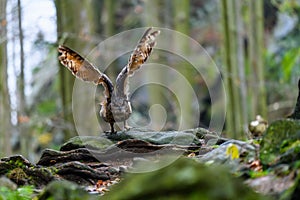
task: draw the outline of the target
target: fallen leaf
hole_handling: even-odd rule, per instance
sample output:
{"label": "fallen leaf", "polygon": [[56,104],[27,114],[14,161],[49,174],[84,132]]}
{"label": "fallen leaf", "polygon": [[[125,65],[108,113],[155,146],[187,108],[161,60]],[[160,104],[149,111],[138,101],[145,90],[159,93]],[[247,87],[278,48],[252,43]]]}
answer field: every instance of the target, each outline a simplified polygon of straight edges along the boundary
{"label": "fallen leaf", "polygon": [[239,157],[239,150],[237,146],[238,145],[233,144],[229,144],[226,150],[226,155],[231,157],[232,160],[240,158]]}

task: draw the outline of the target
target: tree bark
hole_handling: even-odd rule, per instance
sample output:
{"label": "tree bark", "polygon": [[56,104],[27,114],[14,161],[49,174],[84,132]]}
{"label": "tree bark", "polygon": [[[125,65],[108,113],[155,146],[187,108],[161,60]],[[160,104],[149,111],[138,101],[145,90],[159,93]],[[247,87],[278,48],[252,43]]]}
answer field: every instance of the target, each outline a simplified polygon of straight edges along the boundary
{"label": "tree bark", "polygon": [[[162,24],[162,20],[160,20],[160,14],[159,9],[161,1],[157,0],[148,0],[146,1],[145,2],[145,7],[144,22],[147,27],[158,27]],[[160,104],[160,105],[164,105],[164,99],[160,91],[156,90],[158,89],[152,86],[148,88],[149,101],[149,105]],[[151,120],[155,119],[155,122],[152,122],[153,126],[149,128],[156,130],[160,128],[160,124],[159,123],[164,120],[162,120],[162,115],[158,112],[152,112]],[[150,81],[153,77],[156,77],[156,80],[161,80],[166,77],[164,77],[158,70],[149,70],[149,72],[145,78],[145,79]]]}
{"label": "tree bark", "polygon": [[[237,29],[236,36],[237,43],[236,46],[237,50],[236,51],[237,67],[238,73],[238,77],[240,84],[239,83],[240,103],[240,108],[241,114],[240,112],[242,131],[247,134],[248,126],[248,106],[247,97],[248,95],[247,90],[246,79],[246,75],[245,68],[246,70],[245,55],[244,35],[243,30],[244,30],[242,18],[243,18],[242,13],[242,6],[240,1],[239,0],[235,0],[234,5],[236,24],[236,31]],[[249,134],[247,137],[250,138]]]}
{"label": "tree bark", "polygon": [[29,157],[29,152],[32,152],[31,145],[31,136],[29,133],[28,127],[26,123],[23,123],[21,119],[24,117],[27,117],[27,108],[26,104],[25,87],[25,73],[24,75],[25,68],[24,47],[24,37],[22,23],[22,9],[21,0],[17,0],[18,16],[18,27],[19,35],[20,57],[20,73],[18,77],[18,125],[18,129],[20,136],[21,151],[25,157]]}
{"label": "tree bark", "polygon": [[7,0],[2,0],[0,3],[0,151],[1,149],[0,155],[8,155],[12,153],[10,139],[12,133],[11,114],[11,110],[10,97],[8,85],[8,79],[7,66],[8,62],[7,57],[7,29],[6,10]]}
{"label": "tree bark", "polygon": [[267,118],[267,106],[266,93],[264,81],[264,75],[263,52],[264,45],[263,30],[263,1],[259,1],[251,0],[249,3],[249,20],[250,18],[249,25],[249,66],[252,72],[251,83],[252,87],[254,87],[253,91],[254,91],[253,95],[252,102],[254,109],[254,114],[252,117],[254,118],[255,115],[261,115],[265,118]]}
{"label": "tree bark", "polygon": [[[173,7],[174,11],[173,15],[174,19],[174,26],[175,30],[187,35],[189,35],[190,31],[190,14],[189,16],[190,10],[190,1],[188,0],[183,1],[179,0],[175,0],[173,3]],[[184,97],[181,103],[181,115],[183,118],[185,123],[183,123],[182,129],[192,128],[197,125],[193,123],[195,116],[191,115],[193,112],[193,108],[191,103],[192,101],[192,94],[190,90],[186,90],[182,89],[184,90],[179,90],[179,95]],[[187,80],[191,81],[192,76],[191,71],[192,71],[190,66],[184,62],[178,62],[176,65],[178,70],[182,75],[186,77]],[[190,51],[189,45],[186,40],[182,40],[180,39],[174,38],[174,42],[175,48],[180,50],[184,55],[189,55]],[[179,85],[176,87],[180,88],[183,86]]]}
{"label": "tree bark", "polygon": [[[249,13],[249,21],[247,21],[249,25],[249,49],[246,51],[246,46],[244,45],[244,41],[246,34],[242,33],[243,27],[242,5],[240,1],[236,0],[227,1],[223,0],[221,5],[223,34],[223,48],[222,52],[224,56],[223,58],[225,67],[225,71],[224,75],[225,79],[227,94],[228,110],[227,108],[226,129],[229,137],[236,138],[243,137],[247,130],[248,117],[252,118],[256,115],[259,114],[265,117],[266,115],[266,96],[264,84],[264,73],[262,57],[263,42],[262,3],[261,1],[249,1],[248,7],[246,8],[246,13]],[[255,88],[248,91],[246,86],[247,82],[249,78],[249,85]],[[247,51],[249,55],[249,64],[245,57]],[[246,66],[250,66],[248,70],[246,70]]]}
{"label": "tree bark", "polygon": [[[82,4],[77,2],[77,3],[72,0],[63,0],[65,1],[56,0],[55,3],[57,11],[57,21],[58,43],[68,46],[76,51],[85,57],[85,53],[89,52],[93,48],[89,45],[90,42],[91,34],[95,33],[96,22],[95,21],[96,17],[93,13],[97,10],[92,6],[97,5],[90,1],[86,1]],[[75,127],[72,110],[72,104],[73,88],[75,79],[71,72],[67,68],[61,66],[59,67],[61,99],[63,111],[63,117],[65,122],[69,128],[64,131],[65,135],[65,140],[72,137],[76,134]],[[82,104],[77,106],[87,107],[82,99]],[[89,46],[88,51],[84,48],[87,47]],[[80,97],[84,99],[84,96]]]}
{"label": "tree bark", "polygon": [[[115,19],[116,5],[118,1],[104,0],[104,14],[103,18],[104,22],[104,29],[105,37],[108,37],[106,38],[113,36],[115,33]],[[119,71],[118,68],[114,67],[110,67],[108,68],[107,68],[106,72],[112,80],[115,80],[117,76]],[[106,49],[109,51],[111,51],[111,49]]]}
{"label": "tree bark", "polygon": [[231,42],[230,43],[231,39],[230,31],[232,28],[230,25],[231,20],[230,17],[230,6],[227,0],[222,0],[221,5],[221,9],[222,15],[221,16],[222,21],[223,43],[222,53],[225,71],[224,77],[227,97],[227,102],[226,131],[228,136],[230,137],[234,137],[235,133],[237,132],[236,125],[236,118],[235,114],[236,110],[235,108],[237,104],[236,105],[235,99],[234,82],[233,61],[231,55],[233,52]]}

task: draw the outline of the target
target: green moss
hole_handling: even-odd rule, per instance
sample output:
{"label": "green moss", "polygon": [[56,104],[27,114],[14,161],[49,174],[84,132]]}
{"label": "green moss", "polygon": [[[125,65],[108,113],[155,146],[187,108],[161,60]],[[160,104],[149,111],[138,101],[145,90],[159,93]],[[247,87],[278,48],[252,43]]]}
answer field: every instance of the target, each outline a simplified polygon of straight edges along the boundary
{"label": "green moss", "polygon": [[249,174],[252,179],[259,178],[257,177],[262,177],[268,175],[270,172],[266,170],[262,171],[250,171]]}
{"label": "green moss", "polygon": [[300,149],[300,139],[295,140],[295,141],[288,139],[286,141],[285,139],[282,143],[280,150],[281,154],[282,153],[288,152],[287,151],[295,148],[298,151],[297,149]]}
{"label": "green moss", "polygon": [[53,167],[48,167],[47,169],[54,175],[58,173],[56,172],[60,171],[55,167],[51,166]]}
{"label": "green moss", "polygon": [[21,179],[19,180],[26,178],[27,176],[25,172],[24,172],[22,168],[16,168],[14,169],[9,171],[7,175],[8,177],[9,178],[13,180],[18,179],[16,180]]}
{"label": "green moss", "polygon": [[294,165],[294,169],[300,169],[300,160],[299,160],[295,162]]}
{"label": "green moss", "polygon": [[16,168],[11,170],[7,173],[7,177],[17,184],[18,185],[24,185],[29,183],[30,177],[28,177],[28,175],[24,172],[22,168]]}
{"label": "green moss", "polygon": [[280,199],[283,200],[297,199],[299,198],[300,188],[300,174],[298,174],[298,175],[292,187],[291,187],[281,194],[281,195]]}
{"label": "green moss", "polygon": [[23,162],[19,160],[16,160],[15,165],[21,168],[25,167],[24,166]]}
{"label": "green moss", "polygon": [[265,198],[256,193],[250,188],[242,183],[243,181],[233,176],[229,171],[229,170],[221,166],[214,165],[206,166],[190,159],[180,159],[172,164],[162,169],[148,173],[138,174],[130,174],[120,183],[112,187],[110,193],[103,195],[104,199],[170,199],[240,199],[265,199]]}
{"label": "green moss", "polygon": [[261,143],[260,152],[260,156],[262,163],[266,165],[273,164],[279,160],[280,160],[281,155],[287,152],[291,152],[292,149],[298,148],[299,144],[300,136],[300,120],[283,119],[274,122],[270,125],[263,137]]}
{"label": "green moss", "polygon": [[90,149],[104,149],[113,144],[111,141],[106,138],[102,137],[92,136],[77,136],[72,138],[62,145],[61,150],[70,150],[79,148],[86,147]]}
{"label": "green moss", "polygon": [[72,182],[68,181],[52,181],[54,182],[49,183],[39,196],[39,199],[46,199],[65,200],[88,200],[97,199],[96,196],[91,195],[78,185]]}

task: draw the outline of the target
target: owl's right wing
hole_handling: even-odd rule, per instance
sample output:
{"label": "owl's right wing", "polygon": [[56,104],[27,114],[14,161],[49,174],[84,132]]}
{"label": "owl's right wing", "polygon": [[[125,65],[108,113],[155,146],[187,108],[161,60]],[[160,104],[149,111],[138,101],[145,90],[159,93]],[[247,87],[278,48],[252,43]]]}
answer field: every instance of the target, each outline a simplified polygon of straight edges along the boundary
{"label": "owl's right wing", "polygon": [[133,75],[135,71],[139,69],[147,60],[151,54],[152,50],[156,43],[155,40],[157,36],[158,36],[160,32],[159,30],[153,31],[152,32],[152,28],[148,28],[142,36],[134,50],[131,55],[128,61],[128,63],[122,70],[119,74],[116,81],[116,92],[119,96],[123,95],[124,96],[128,96],[128,77]]}
{"label": "owl's right wing", "polygon": [[103,73],[102,73],[89,62],[78,54],[78,53],[67,47],[62,45],[61,44],[58,48],[58,53],[59,51],[60,55],[58,58],[61,64],[68,68],[72,73],[74,76],[84,81],[92,82],[97,85],[102,84],[104,88],[104,94],[106,99],[111,98],[111,95],[113,91],[113,85],[110,79]]}
{"label": "owl's right wing", "polygon": [[152,27],[150,28],[148,28],[143,35],[138,43],[138,44],[131,55],[129,59],[128,64],[129,75],[132,75],[136,70],[140,68],[142,64],[144,64],[149,57],[152,51],[152,49],[155,45],[156,44],[155,40],[158,34],[159,36],[160,32],[159,30],[153,31],[152,32]]}

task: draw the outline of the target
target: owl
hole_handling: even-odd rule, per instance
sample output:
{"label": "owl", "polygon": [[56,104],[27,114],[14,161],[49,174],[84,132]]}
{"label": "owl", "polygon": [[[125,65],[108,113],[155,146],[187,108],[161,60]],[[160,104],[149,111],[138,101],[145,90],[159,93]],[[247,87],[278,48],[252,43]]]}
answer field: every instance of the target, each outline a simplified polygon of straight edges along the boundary
{"label": "owl", "polygon": [[152,28],[148,28],[143,35],[132,53],[129,58],[128,62],[118,75],[114,86],[112,82],[109,77],[105,74],[99,71],[96,67],[73,50],[61,44],[58,48],[59,56],[58,58],[61,64],[66,67],[71,71],[74,76],[84,81],[91,82],[97,85],[100,84],[104,87],[104,99],[101,103],[100,115],[104,120],[106,122],[110,124],[111,132],[115,134],[114,123],[119,122],[124,122],[124,128],[129,130],[126,120],[131,116],[132,110],[128,90],[129,86],[128,77],[132,76],[136,70],[140,68],[142,64],[144,64],[150,55],[152,50],[156,43],[155,40],[157,36],[160,32],[159,30],[153,31]]}

